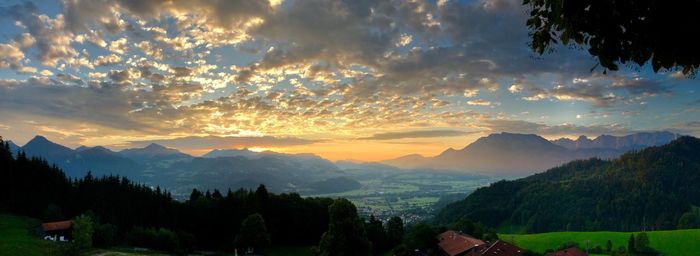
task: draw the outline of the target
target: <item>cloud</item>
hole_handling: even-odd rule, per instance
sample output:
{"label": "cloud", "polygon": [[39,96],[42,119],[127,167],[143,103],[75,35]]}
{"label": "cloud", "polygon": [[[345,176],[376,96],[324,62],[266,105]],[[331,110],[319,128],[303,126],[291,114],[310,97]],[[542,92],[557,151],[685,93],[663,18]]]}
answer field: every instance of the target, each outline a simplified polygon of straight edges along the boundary
{"label": "cloud", "polygon": [[492,103],[489,101],[482,99],[478,99],[474,100],[471,100],[467,101],[468,106],[469,105],[484,106],[490,106]]}
{"label": "cloud", "polygon": [[604,134],[628,134],[634,132],[635,130],[616,124],[577,125],[567,123],[555,125],[519,120],[495,119],[490,120],[483,120],[483,122],[477,126],[490,130],[492,132],[507,132],[531,134],[535,134],[547,136],[560,135],[583,135],[594,136]]}
{"label": "cloud", "polygon": [[93,63],[94,66],[105,66],[117,64],[121,62],[122,60],[120,56],[115,54],[109,54],[111,55],[98,56]]}
{"label": "cloud", "polygon": [[561,101],[587,101],[598,107],[610,107],[623,102],[635,102],[639,99],[649,97],[670,93],[670,89],[671,85],[664,85],[663,81],[646,79],[638,77],[630,77],[615,75],[606,76],[594,74],[586,77],[576,77],[569,81],[559,81],[559,84],[549,89],[539,87],[530,84],[527,89],[529,95],[522,98],[528,100],[535,101],[549,98]]}
{"label": "cloud", "polygon": [[477,132],[472,131],[446,130],[424,130],[420,131],[396,132],[381,133],[375,134],[369,137],[363,137],[358,140],[393,140],[411,138],[424,138],[447,137],[451,137],[462,136],[472,134]]}
{"label": "cloud", "polygon": [[24,59],[24,53],[17,47],[13,45],[9,44],[0,44],[0,68],[6,68],[22,66],[20,62]]}
{"label": "cloud", "polygon": [[0,15],[11,17],[15,19],[21,27],[25,27],[30,35],[36,40],[34,44],[39,52],[39,59],[41,63],[47,66],[56,66],[60,60],[70,64],[76,63],[74,59],[80,54],[70,45],[74,40],[74,34],[67,30],[64,17],[63,15],[58,15],[53,19],[43,14],[38,13],[38,8],[31,2],[24,2],[23,4],[19,4],[0,9]]}
{"label": "cloud", "polygon": [[523,90],[523,86],[519,84],[512,84],[508,89],[509,92],[514,93],[518,93],[522,91]]}
{"label": "cloud", "polygon": [[188,150],[219,149],[228,149],[254,147],[286,147],[311,144],[319,142],[322,140],[314,140],[291,137],[281,137],[267,136],[253,137],[249,136],[233,137],[207,136],[198,137],[196,136],[183,137],[170,139],[135,141],[130,141],[130,146],[141,147],[151,143],[155,143],[170,147]]}

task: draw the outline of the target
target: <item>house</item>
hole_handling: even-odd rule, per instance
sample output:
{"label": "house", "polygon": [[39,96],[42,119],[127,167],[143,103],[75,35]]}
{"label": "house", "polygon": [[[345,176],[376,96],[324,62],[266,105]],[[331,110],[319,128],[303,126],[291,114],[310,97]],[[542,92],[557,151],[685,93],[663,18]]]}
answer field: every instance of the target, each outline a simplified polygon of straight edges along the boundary
{"label": "house", "polygon": [[69,220],[65,221],[61,221],[44,223],[41,225],[45,240],[56,241],[67,242],[71,240],[71,235],[73,228],[73,222]]}
{"label": "house", "polygon": [[471,251],[481,246],[485,245],[485,242],[465,234],[453,230],[449,230],[442,233],[437,236],[438,246],[444,255],[451,256],[462,256],[466,255]]}
{"label": "house", "polygon": [[522,256],[524,250],[516,246],[501,240],[496,240],[496,241],[489,243],[484,246],[481,246],[469,252],[466,256],[483,256],[487,255],[492,256]]}
{"label": "house", "polygon": [[566,249],[555,252],[547,253],[546,256],[588,256],[588,254],[582,251],[575,247],[571,247]]}

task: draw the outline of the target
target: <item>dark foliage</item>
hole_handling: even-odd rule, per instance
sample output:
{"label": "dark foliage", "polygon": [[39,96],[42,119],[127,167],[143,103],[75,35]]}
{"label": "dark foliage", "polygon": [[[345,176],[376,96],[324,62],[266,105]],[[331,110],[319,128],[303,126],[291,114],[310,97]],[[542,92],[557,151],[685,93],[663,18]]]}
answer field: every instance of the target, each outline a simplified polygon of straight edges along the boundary
{"label": "dark foliage", "polygon": [[[128,242],[152,241],[141,245],[172,251],[186,251],[193,248],[207,250],[233,250],[236,233],[240,230],[243,219],[254,213],[259,213],[264,219],[273,245],[288,246],[306,246],[317,244],[328,225],[329,215],[328,209],[334,200],[326,198],[303,198],[297,194],[270,194],[263,185],[255,191],[245,190],[229,191],[224,194],[217,190],[210,192],[193,191],[189,201],[179,202],[172,199],[170,193],[159,188],[150,188],[133,182],[123,177],[114,176],[94,177],[90,174],[81,179],[70,181],[58,167],[48,165],[45,160],[38,158],[28,158],[20,151],[14,159],[10,152],[8,144],[0,140],[0,209],[45,220],[56,220],[63,217],[70,218],[90,211],[96,221],[94,239],[96,247]],[[149,237],[146,241],[135,237]]]}
{"label": "dark foliage", "polygon": [[636,64],[641,66],[650,61],[654,70],[680,68],[686,75],[694,75],[700,64],[700,38],[693,33],[693,24],[700,24],[700,15],[696,14],[700,7],[700,1],[676,1],[672,3],[656,0],[616,1],[603,1],[581,0],[572,1],[554,0],[524,0],[524,4],[529,6],[531,10],[527,25],[531,30],[531,47],[537,52],[541,54],[548,50],[552,44],[575,44],[588,47],[588,53],[597,57],[600,65],[607,69],[618,70],[618,64]]}
{"label": "dark foliage", "polygon": [[692,214],[681,221],[681,216],[692,211],[692,205],[700,205],[700,162],[700,139],[689,137],[682,137],[665,146],[648,148],[638,152],[631,152],[611,161],[606,161],[594,159],[577,161],[519,180],[497,182],[488,187],[478,189],[464,200],[448,205],[437,214],[436,219],[439,223],[454,223],[462,219],[477,221],[493,227],[506,223],[524,227],[528,232],[613,230],[620,231],[632,231],[648,229],[674,229],[681,223],[685,224],[694,222]]}
{"label": "dark foliage", "polygon": [[427,223],[418,223],[410,228],[404,239],[404,242],[409,251],[412,251],[416,249],[422,251],[420,252],[434,251],[437,243],[436,237],[441,232],[437,228]]}
{"label": "dark foliage", "polygon": [[362,221],[357,214],[356,208],[348,199],[340,198],[335,200],[333,204],[329,207],[329,213],[330,219],[328,229],[323,235],[319,244],[316,254],[320,256],[349,256],[370,255],[373,246],[367,238],[367,234]]}
{"label": "dark foliage", "polygon": [[461,220],[457,222],[452,226],[452,230],[457,230],[463,233],[468,234],[473,237],[487,241],[493,241],[498,240],[497,233],[495,229],[488,227],[480,223],[475,223],[469,220]]}
{"label": "dark foliage", "polygon": [[250,215],[242,221],[241,228],[236,238],[236,247],[243,250],[240,251],[249,250],[251,253],[260,252],[270,246],[270,238],[266,228],[264,218],[259,214],[255,213],[255,214]]}
{"label": "dark foliage", "polygon": [[390,218],[386,225],[387,241],[389,247],[394,247],[400,244],[403,240],[405,231],[404,224],[401,218],[397,216]]}
{"label": "dark foliage", "polygon": [[389,245],[387,241],[387,234],[385,230],[381,221],[376,219],[374,216],[370,216],[370,219],[365,224],[365,228],[367,235],[368,240],[372,243],[372,255],[379,255],[383,252],[389,249]]}

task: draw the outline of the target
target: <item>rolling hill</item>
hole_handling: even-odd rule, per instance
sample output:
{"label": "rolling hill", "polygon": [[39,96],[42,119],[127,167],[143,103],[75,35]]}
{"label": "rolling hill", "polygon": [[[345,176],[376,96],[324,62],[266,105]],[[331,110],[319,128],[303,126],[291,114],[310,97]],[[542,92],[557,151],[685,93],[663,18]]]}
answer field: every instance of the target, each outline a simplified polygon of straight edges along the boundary
{"label": "rolling hill", "polygon": [[480,222],[495,227],[505,224],[524,227],[526,232],[533,233],[556,231],[591,231],[600,230],[633,231],[645,229],[671,229],[676,228],[682,215],[689,212],[700,203],[700,139],[692,137],[682,137],[666,145],[627,153],[614,160],[577,160],[556,168],[518,180],[496,182],[488,187],[480,188],[463,200],[448,205],[437,214],[436,221],[443,223],[452,223],[464,218]]}

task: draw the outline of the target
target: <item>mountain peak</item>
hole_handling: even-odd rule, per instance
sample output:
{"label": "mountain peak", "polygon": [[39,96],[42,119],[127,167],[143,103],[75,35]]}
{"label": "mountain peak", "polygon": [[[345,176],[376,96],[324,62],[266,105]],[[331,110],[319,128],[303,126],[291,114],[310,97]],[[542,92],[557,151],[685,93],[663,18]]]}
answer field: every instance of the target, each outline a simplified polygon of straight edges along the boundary
{"label": "mountain peak", "polygon": [[45,137],[40,135],[37,135],[23,146],[22,145],[22,150],[26,152],[30,156],[39,156],[49,158],[59,156],[67,155],[74,152],[69,148],[59,144],[53,142],[49,140]]}
{"label": "mountain peak", "polygon": [[190,156],[181,152],[176,149],[166,147],[162,145],[155,143],[149,143],[146,147],[140,148],[133,148],[125,149],[119,152],[122,155],[130,158],[139,160],[150,159],[154,157],[166,157],[177,158],[188,157]]}
{"label": "mountain peak", "polygon": [[31,139],[27,144],[32,143],[45,142],[49,142],[53,143],[45,137],[41,135],[37,135]]}
{"label": "mountain peak", "polygon": [[150,144],[143,148],[146,149],[153,150],[157,150],[168,149],[165,146],[155,143],[150,143]]}

